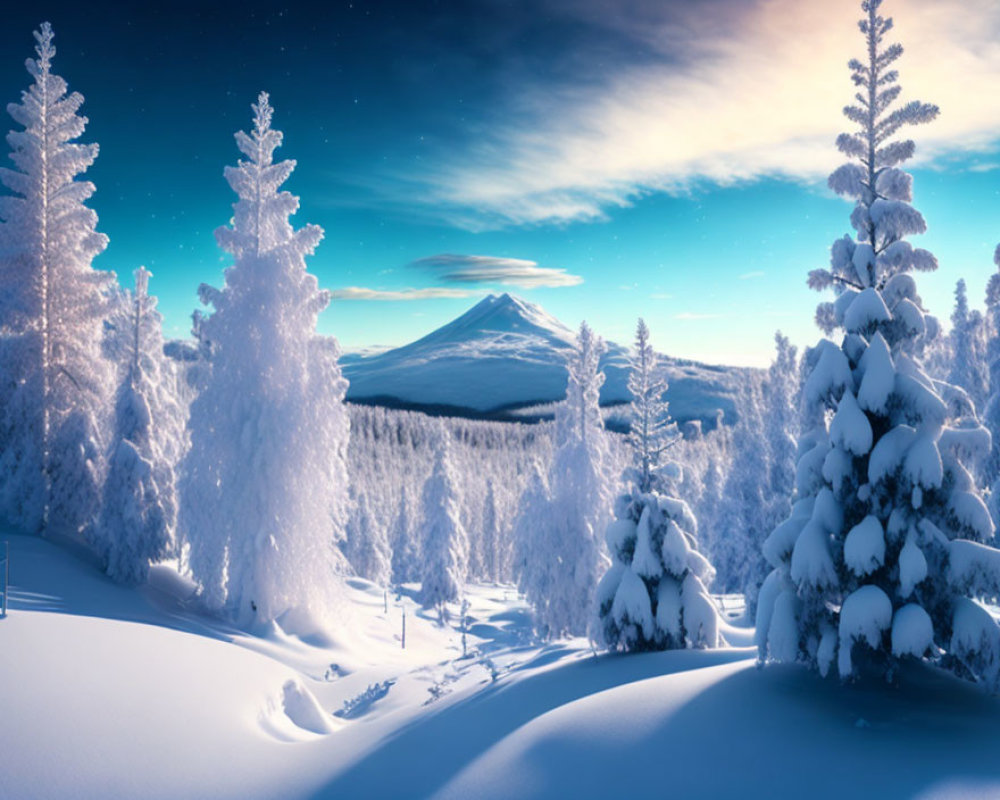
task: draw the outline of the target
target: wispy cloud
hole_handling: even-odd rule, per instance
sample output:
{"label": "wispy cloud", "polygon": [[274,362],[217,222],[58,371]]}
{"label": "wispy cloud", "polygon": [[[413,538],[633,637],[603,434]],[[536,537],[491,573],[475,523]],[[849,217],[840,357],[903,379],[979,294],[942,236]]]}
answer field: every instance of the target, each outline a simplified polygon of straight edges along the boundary
{"label": "wispy cloud", "polygon": [[411,263],[411,266],[432,271],[439,280],[455,283],[484,284],[498,284],[523,288],[557,287],[574,286],[583,282],[583,278],[561,269],[541,267],[534,261],[512,258],[476,255],[465,255],[444,253],[420,259]]}
{"label": "wispy cloud", "polygon": [[744,273],[739,276],[739,280],[750,280],[762,277],[765,275],[765,271],[753,271]]}
{"label": "wispy cloud", "polygon": [[331,295],[334,299],[345,300],[395,301],[405,301],[435,299],[447,299],[466,298],[479,295],[481,292],[470,290],[441,287],[421,288],[410,288],[395,290],[381,290],[363,287],[347,287],[331,291]]}
{"label": "wispy cloud", "polygon": [[[708,25],[701,4],[666,4],[667,14],[637,16],[634,10],[656,4],[637,0],[617,9],[601,3],[607,26],[629,32],[663,58],[610,65],[605,81],[582,80],[578,86],[538,84],[519,87],[522,106],[476,145],[424,175],[428,199],[470,227],[562,222],[600,218],[610,209],[651,191],[684,191],[703,179],[724,185],[769,176],[810,180],[824,177],[841,161],[831,142],[846,125],[838,110],[854,96],[845,65],[849,57],[861,55],[857,0],[743,2],[724,0],[715,3],[710,17],[733,24]],[[934,0],[894,0],[887,10],[897,21],[893,36],[908,49],[900,64],[903,100],[916,98],[941,105],[942,118],[918,133],[918,157],[926,161],[945,154],[986,148],[1000,136],[1000,116],[987,98],[1000,96],[1000,4],[993,0],[967,0],[959,5]],[[590,24],[600,24],[592,3],[581,2],[579,13]],[[640,30],[621,21],[625,15],[644,19]],[[558,3],[571,16],[574,3]]]}

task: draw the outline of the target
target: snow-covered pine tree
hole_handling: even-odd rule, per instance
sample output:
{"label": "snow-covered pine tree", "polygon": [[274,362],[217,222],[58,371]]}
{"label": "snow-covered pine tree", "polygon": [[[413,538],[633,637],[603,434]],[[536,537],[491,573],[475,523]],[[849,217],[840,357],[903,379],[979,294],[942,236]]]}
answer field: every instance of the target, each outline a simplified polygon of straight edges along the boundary
{"label": "snow-covered pine tree", "polygon": [[991,435],[991,451],[981,466],[982,485],[990,489],[989,506],[995,526],[1000,524],[1000,244],[994,252],[994,262],[998,269],[988,280],[986,292],[986,311],[989,333],[987,341],[985,358],[988,369],[989,396],[983,416],[983,423]]}
{"label": "snow-covered pine tree", "polygon": [[549,474],[550,499],[548,513],[537,520],[537,529],[526,557],[533,562],[531,569],[521,572],[519,587],[533,608],[537,628],[543,636],[585,635],[592,615],[594,592],[607,560],[602,551],[599,533],[607,524],[612,491],[608,478],[609,450],[599,406],[599,391],[605,377],[599,368],[599,361],[606,348],[602,340],[583,322],[567,362],[568,380],[565,401],[557,408],[555,422],[556,449]]}
{"label": "snow-covered pine tree", "polygon": [[164,461],[172,466],[179,463],[186,449],[187,403],[184,398],[182,363],[166,355],[162,327],[162,317],[158,310],[156,297],[148,293],[149,280],[153,275],[143,266],[134,272],[135,291],[116,286],[109,294],[109,315],[105,322],[101,348],[105,358],[115,369],[118,389],[130,378],[137,364],[142,377],[142,384],[154,423],[152,430],[156,446]]}
{"label": "snow-covered pine tree", "polygon": [[497,501],[493,479],[488,479],[482,519],[482,530],[481,537],[482,541],[484,578],[488,581],[495,582],[499,581],[503,570],[504,555],[499,524]]}
{"label": "snow-covered pine tree", "polygon": [[649,340],[649,330],[644,320],[640,318],[637,323],[635,346],[627,387],[632,398],[630,406],[630,426],[628,440],[633,456],[633,461],[628,478],[640,492],[651,492],[665,452],[677,441],[679,434],[669,414],[669,408],[665,396],[668,387],[657,365],[657,357]]}
{"label": "snow-covered pine tree", "polygon": [[543,588],[550,576],[549,565],[543,557],[542,547],[544,532],[548,529],[552,506],[551,496],[545,470],[539,461],[533,461],[528,469],[529,477],[518,501],[512,529],[511,573],[522,594],[529,586]]}
{"label": "snow-covered pine tree", "polygon": [[417,539],[411,526],[408,498],[404,489],[400,498],[399,510],[390,535],[391,551],[391,571],[393,584],[398,586],[404,583],[408,583],[419,579],[419,554],[417,548]]}
{"label": "snow-covered pine tree", "polygon": [[788,338],[779,331],[775,333],[775,358],[768,370],[763,386],[764,407],[767,411],[764,423],[769,455],[769,490],[782,511],[776,518],[784,520],[790,509],[789,499],[794,488],[795,460],[796,444],[798,436],[801,384],[797,348],[793,346]]}
{"label": "snow-covered pine tree", "polygon": [[422,492],[422,507],[423,519],[421,529],[422,553],[421,586],[421,601],[424,607],[436,609],[443,620],[449,618],[446,603],[457,600],[463,588],[468,558],[468,536],[460,520],[456,477],[450,458],[450,433],[441,425],[435,434],[433,471],[424,484]]}
{"label": "snow-covered pine tree", "polygon": [[35,34],[37,59],[27,59],[26,68],[34,81],[18,102],[7,105],[8,113],[21,128],[6,135],[15,169],[0,168],[0,180],[11,193],[0,198],[0,317],[3,377],[0,393],[0,512],[11,525],[26,531],[75,536],[92,524],[97,514],[104,467],[102,437],[110,404],[112,373],[99,352],[107,289],[115,275],[92,269],[92,260],[107,246],[107,237],[96,231],[97,215],[84,204],[96,189],[90,181],[77,180],[95,161],[99,146],[74,142],[84,131],[88,119],[78,114],[84,98],[77,92],[67,93],[67,83],[51,71],[55,50],[51,25],[45,22]]}
{"label": "snow-covered pine tree", "polygon": [[368,518],[367,500],[353,487],[348,490],[348,509],[344,529],[343,538],[338,541],[338,546],[341,554],[353,573],[360,576],[362,573],[357,564],[359,547],[359,543],[363,535],[363,529],[368,523]]}
{"label": "snow-covered pine tree", "polygon": [[298,199],[279,188],[294,169],[295,161],[273,162],[273,152],[282,142],[282,134],[271,127],[272,111],[266,92],[255,103],[252,133],[237,132],[236,143],[247,159],[224,173],[237,196],[231,226],[216,230],[217,242],[234,257],[221,291],[202,284],[199,296],[215,310],[201,322],[202,339],[211,345],[210,373],[190,412],[191,447],[184,461],[180,526],[190,545],[190,567],[208,607],[226,612],[242,624],[266,623],[297,607],[322,615],[329,612],[330,594],[338,587],[337,572],[343,565],[333,543],[342,537],[347,501],[346,453],[350,424],[343,401],[347,385],[338,365],[339,347],[334,339],[316,335],[317,316],[329,303],[329,295],[306,270],[305,256],[313,252],[323,233],[313,224],[294,231],[288,217],[298,209]]}
{"label": "snow-covered pine tree", "polygon": [[801,381],[796,349],[780,331],[775,334],[776,354],[763,383],[762,392],[764,413],[762,423],[767,452],[768,466],[763,492],[764,497],[763,524],[758,532],[759,537],[748,557],[750,563],[743,589],[748,617],[755,617],[759,590],[771,568],[760,550],[763,540],[775,526],[788,517],[791,510],[791,498],[794,488],[796,445],[798,436]]}
{"label": "snow-covered pine tree", "polygon": [[779,520],[770,518],[771,502],[769,489],[770,473],[768,443],[765,433],[765,418],[767,414],[763,402],[761,381],[756,376],[745,372],[740,378],[740,418],[733,427],[730,448],[730,462],[722,494],[723,501],[717,514],[709,554],[717,572],[716,589],[722,592],[746,592],[753,594],[768,572],[760,552],[761,544]]}
{"label": "snow-covered pine tree", "polygon": [[723,494],[732,456],[732,431],[730,427],[719,425],[704,439],[718,445],[709,451],[700,487],[691,486],[685,496],[694,497],[694,489],[699,489],[696,504],[703,549],[710,554],[718,546],[719,530],[718,523],[725,504]]}
{"label": "snow-covered pine tree", "polygon": [[348,520],[344,550],[345,556],[356,574],[380,586],[387,586],[391,575],[391,553],[389,547],[387,530],[374,513],[367,493],[360,490],[355,498]]}
{"label": "snow-covered pine tree", "polygon": [[948,388],[927,378],[918,359],[926,321],[911,271],[937,268],[931,253],[911,246],[904,237],[925,231],[924,218],[911,206],[911,177],[898,167],[915,151],[912,141],[891,141],[903,126],[928,122],[938,114],[937,107],[914,101],[893,109],[900,90],[893,65],[903,48],[883,41],[893,22],[879,15],[881,0],[865,0],[860,28],[867,42],[867,62],[849,62],[858,103],[844,110],[859,132],[839,136],[838,148],[853,160],[830,175],[830,188],[856,201],[851,221],[858,238],[844,237],[832,246],[831,268],[809,274],[814,289],[835,288],[836,300],[819,308],[818,320],[845,332],[840,346],[824,339],[806,355],[810,371],[802,396],[811,424],[802,438],[796,478],[797,498],[790,517],[767,539],[763,551],[775,568],[761,589],[757,617],[757,641],[762,657],[783,661],[805,661],[825,675],[835,663],[842,679],[868,670],[891,676],[901,658],[927,659],[996,687],[1000,660],[1000,629],[986,610],[969,598],[1000,585],[999,552],[980,544],[994,533],[990,517],[961,459],[985,443],[985,432],[970,420],[948,427],[948,408],[940,395]]}
{"label": "snow-covered pine tree", "polygon": [[175,405],[160,384],[164,358],[160,315],[155,311],[156,300],[148,295],[149,271],[141,267],[135,271],[135,291],[123,295],[109,326],[104,351],[119,364],[120,384],[117,393],[108,459],[108,472],[103,491],[100,518],[92,533],[91,544],[100,556],[109,575],[120,582],[139,583],[146,579],[150,564],[163,558],[172,550],[177,510],[174,473],[170,450],[176,447],[178,413]]}
{"label": "snow-covered pine tree", "polygon": [[949,383],[964,390],[978,413],[982,413],[985,406],[988,389],[984,351],[983,318],[979,312],[970,310],[968,305],[966,284],[963,278],[956,283],[955,296],[955,307],[952,315],[951,348],[951,366],[948,378]]}
{"label": "snow-covered pine tree", "polygon": [[632,396],[631,461],[623,476],[630,489],[615,500],[615,519],[607,528],[606,539],[613,561],[598,586],[594,638],[610,649],[633,651],[718,645],[717,613],[704,585],[715,577],[713,568],[698,551],[697,523],[686,503],[667,494],[670,484],[678,477],[679,465],[663,462],[664,453],[678,438],[664,396],[667,383],[658,377],[657,360],[649,341],[649,330],[640,318],[637,328],[635,347],[628,384]]}

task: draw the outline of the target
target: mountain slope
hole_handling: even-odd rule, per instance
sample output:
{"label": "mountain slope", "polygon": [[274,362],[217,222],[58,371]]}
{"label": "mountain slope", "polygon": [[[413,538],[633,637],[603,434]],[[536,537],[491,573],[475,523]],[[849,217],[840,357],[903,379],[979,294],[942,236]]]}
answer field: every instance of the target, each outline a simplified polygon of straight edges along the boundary
{"label": "mountain slope", "polygon": [[[350,383],[348,400],[431,406],[445,406],[483,413],[561,400],[566,387],[565,358],[575,339],[574,332],[536,305],[505,293],[486,297],[461,316],[413,343],[369,356],[346,356],[341,363]],[[712,425],[719,410],[729,422],[734,421],[739,370],[663,357],[663,363],[670,386],[668,396],[673,416],[680,421],[700,419]],[[607,378],[601,393],[601,404],[609,405],[627,401],[628,349],[611,342],[601,364]]]}

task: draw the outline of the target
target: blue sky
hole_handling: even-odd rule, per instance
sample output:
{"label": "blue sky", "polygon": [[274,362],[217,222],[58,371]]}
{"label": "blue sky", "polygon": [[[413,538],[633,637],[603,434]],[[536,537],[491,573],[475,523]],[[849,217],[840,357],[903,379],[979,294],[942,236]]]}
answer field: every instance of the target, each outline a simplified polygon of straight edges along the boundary
{"label": "blue sky", "polygon": [[[309,267],[337,297],[320,324],[348,347],[403,344],[450,320],[488,291],[507,290],[537,302],[571,325],[586,317],[608,339],[629,340],[637,315],[646,317],[658,348],[673,355],[724,363],[763,364],[770,359],[773,331],[780,327],[802,345],[817,338],[811,315],[820,297],[804,287],[807,270],[825,264],[831,240],[848,232],[849,207],[825,191],[825,175],[840,162],[831,140],[843,126],[838,110],[852,95],[845,62],[860,51],[854,0],[806,3],[789,0],[706,0],[697,4],[646,0],[496,0],[331,3],[321,12],[304,4],[156,2],[125,12],[120,4],[43,2],[6,9],[0,36],[0,96],[12,101],[29,82],[22,61],[31,54],[31,30],[47,18],[56,30],[56,70],[86,97],[87,140],[101,143],[101,156],[89,175],[99,189],[92,202],[112,243],[96,264],[128,279],[139,263],[152,269],[168,336],[185,335],[199,282],[219,283],[225,262],[211,232],[228,220],[233,199],[221,171],[238,157],[231,133],[250,124],[250,104],[260,89],[269,90],[286,143],[280,154],[299,163],[287,187],[303,200],[296,223],[316,222],[327,232]],[[1000,48],[1000,5],[992,1],[886,0],[907,53],[900,66],[905,96],[940,104],[941,120],[916,132],[915,203],[930,224],[921,244],[937,254],[942,268],[919,281],[926,306],[943,318],[950,314],[953,282],[964,276],[978,305],[1000,234]]]}

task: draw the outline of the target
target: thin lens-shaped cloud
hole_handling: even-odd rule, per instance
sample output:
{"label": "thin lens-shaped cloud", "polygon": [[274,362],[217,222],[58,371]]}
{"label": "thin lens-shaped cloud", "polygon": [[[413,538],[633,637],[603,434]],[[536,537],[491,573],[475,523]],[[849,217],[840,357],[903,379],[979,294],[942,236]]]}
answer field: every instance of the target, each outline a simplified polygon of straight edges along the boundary
{"label": "thin lens-shaped cloud", "polygon": [[341,300],[398,301],[411,301],[415,300],[468,298],[482,293],[475,291],[442,287],[422,288],[409,288],[394,290],[382,290],[363,287],[346,287],[331,291],[331,298]]}
{"label": "thin lens-shaped cloud", "polygon": [[512,258],[475,255],[465,255],[444,253],[413,261],[411,266],[431,271],[441,280],[454,283],[497,284],[528,289],[573,286],[583,282],[582,277],[570,273],[563,269],[541,267],[534,261]]}

